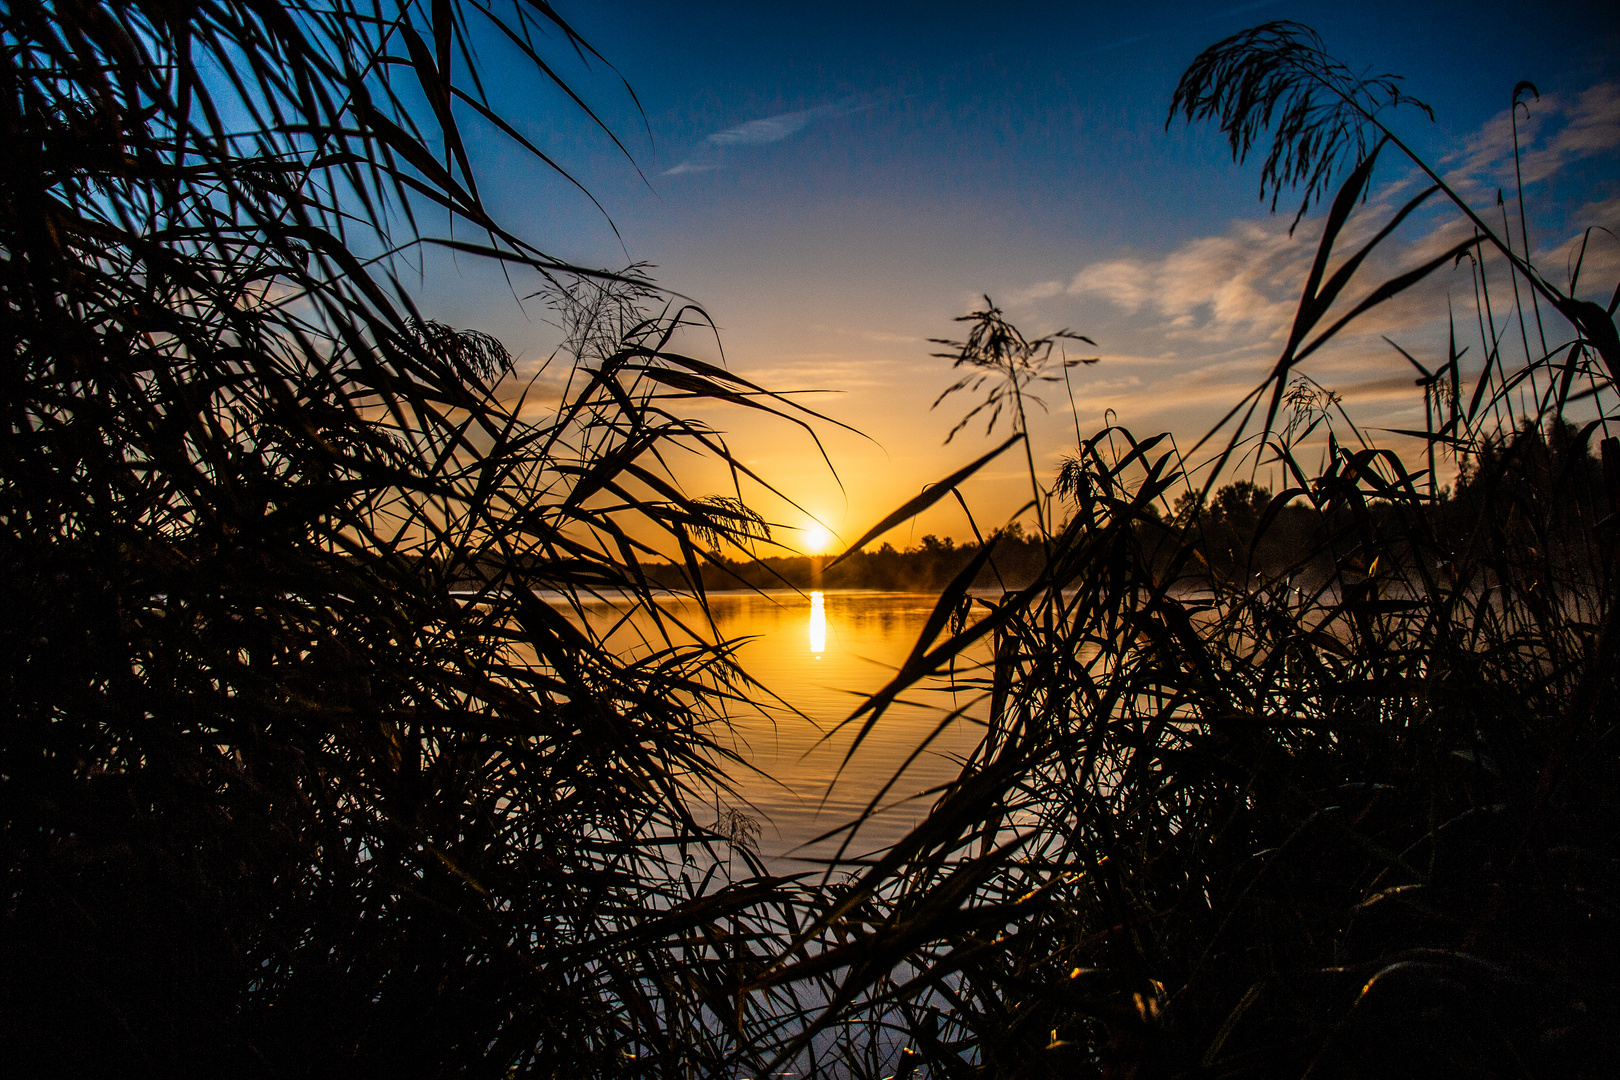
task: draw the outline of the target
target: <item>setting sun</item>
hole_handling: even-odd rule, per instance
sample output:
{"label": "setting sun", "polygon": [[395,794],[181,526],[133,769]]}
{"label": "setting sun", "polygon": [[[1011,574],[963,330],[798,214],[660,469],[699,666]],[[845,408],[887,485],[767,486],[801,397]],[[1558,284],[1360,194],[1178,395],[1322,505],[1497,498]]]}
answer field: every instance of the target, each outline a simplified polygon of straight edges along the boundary
{"label": "setting sun", "polygon": [[812,524],[802,529],[802,549],[807,554],[820,554],[826,551],[832,542],[832,536],[826,528],[818,524]]}

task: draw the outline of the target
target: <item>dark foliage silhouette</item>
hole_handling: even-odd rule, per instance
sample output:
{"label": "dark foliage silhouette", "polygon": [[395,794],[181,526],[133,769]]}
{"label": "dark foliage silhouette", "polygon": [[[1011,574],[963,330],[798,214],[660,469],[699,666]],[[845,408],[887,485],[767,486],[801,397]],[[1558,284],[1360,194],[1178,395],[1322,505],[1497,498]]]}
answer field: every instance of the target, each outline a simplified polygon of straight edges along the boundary
{"label": "dark foliage silhouette", "polygon": [[[1620,348],[1609,308],[1557,286],[1402,143],[1384,107],[1406,100],[1393,79],[1356,80],[1302,27],[1276,22],[1212,46],[1183,77],[1171,114],[1217,121],[1239,160],[1270,131],[1262,194],[1303,188],[1302,212],[1329,193],[1317,256],[1274,370],[1210,435],[1208,462],[1114,427],[1080,444],[1049,485],[1034,466],[1024,407],[1068,334],[1028,340],[988,301],[948,357],[968,370],[969,418],[1012,416],[1011,436],[877,524],[825,573],[1022,442],[1035,535],[987,531],[970,554],[924,549],[949,576],[927,629],[892,681],[848,719],[862,734],[918,682],[944,673],[983,710],[985,738],[918,828],[891,848],[833,866],[819,884],[754,877],[746,816],[694,822],[728,758],[711,727],[757,690],[705,630],[658,608],[657,555],[679,552],[680,582],[700,593],[725,545],[758,545],[766,524],[733,494],[692,499],[658,463],[677,444],[732,460],[715,433],[670,411],[695,396],[804,418],[782,401],[678,349],[702,313],[664,305],[640,273],[596,274],[560,263],[489,216],[460,122],[472,118],[558,168],[488,104],[475,65],[479,41],[501,40],[579,109],[546,50],[595,56],[545,3],[337,5],[33,3],[0,12],[7,166],[0,174],[0,332],[9,351],[0,449],[0,671],[6,699],[0,754],[0,1050],[22,1075],[303,1074],[728,1076],[786,1072],[877,1077],[1587,1075],[1616,1057],[1615,517],[1620,508],[1620,451],[1605,425]],[[1466,374],[1459,344],[1421,370],[1430,452],[1467,463],[1455,493],[1373,444],[1298,369],[1360,315],[1463,259],[1477,278],[1512,275],[1552,344],[1510,360],[1494,323]],[[395,261],[425,243],[489,259],[545,288],[567,325],[568,391],[537,413],[496,390],[511,364],[500,341],[424,318],[394,274]],[[1353,299],[1366,258],[1428,198],[1452,203],[1472,238]],[[1403,154],[1433,181],[1346,259],[1336,249],[1381,157]],[[596,593],[636,605],[646,640],[612,648],[564,610]],[[1280,490],[1232,475],[1238,447],[1257,434]],[[1028,577],[981,588],[1017,539]],[[1295,450],[1311,434],[1329,440],[1324,467],[1307,471]]]}
{"label": "dark foliage silhouette", "polygon": [[[714,434],[667,411],[670,395],[780,404],[673,347],[700,312],[662,307],[638,274],[581,276],[490,217],[459,122],[514,140],[543,167],[561,168],[490,106],[474,57],[492,39],[524,59],[537,83],[590,112],[545,59],[547,50],[601,62],[545,2],[293,5],[217,0],[196,4],[16,0],[0,10],[0,120],[8,162],[0,177],[0,332],[8,358],[0,446],[0,649],[5,715],[0,751],[0,1051],[17,1075],[658,1075],[732,1060],[749,1017],[715,1001],[715,971],[739,964],[780,892],[770,881],[727,887],[702,876],[722,859],[686,811],[688,789],[706,794],[727,754],[705,734],[737,679],[726,649],[697,632],[611,650],[537,592],[575,601],[603,591],[650,610],[654,591],[639,569],[651,535],[696,560],[696,535],[735,527],[725,501],[689,499],[657,464],[665,444],[725,455]],[[569,391],[534,421],[497,384],[511,364],[498,340],[423,319],[395,274],[398,259],[426,243],[493,260],[550,292],[571,323]]]}
{"label": "dark foliage silhouette", "polygon": [[[951,671],[989,717],[984,741],[918,828],[829,894],[827,913],[805,933],[835,933],[834,957],[785,961],[759,984],[827,971],[832,1005],[818,1021],[850,1071],[872,1076],[1601,1076],[1616,1055],[1620,851],[1609,823],[1619,811],[1615,582],[1620,443],[1611,437],[1613,311],[1556,286],[1415,155],[1409,161],[1436,181],[1346,256],[1335,248],[1382,154],[1408,153],[1380,107],[1406,99],[1393,79],[1355,80],[1304,27],[1275,22],[1213,45],[1183,76],[1171,113],[1217,120],[1239,160],[1270,131],[1262,192],[1303,188],[1306,207],[1332,191],[1293,326],[1271,375],[1210,434],[1208,461],[1113,427],[1080,445],[1049,488],[1029,469],[1049,555],[1036,582],[960,610],[971,565],[948,587],[910,662],[847,722],[863,734],[896,696]],[[1432,460],[1456,454],[1465,467],[1457,497],[1370,440],[1298,366],[1364,312],[1455,263],[1501,294],[1504,272],[1523,285],[1508,324],[1536,327],[1533,303],[1553,308],[1544,333],[1507,334],[1499,310],[1466,371],[1455,331],[1447,357],[1420,367]],[[1418,203],[1438,194],[1477,230],[1472,240],[1356,296],[1358,270]],[[1285,479],[1275,495],[1231,473],[1241,444]],[[1323,468],[1307,468],[1296,450],[1309,434],[1328,442]],[[1008,375],[999,394],[1015,402],[1022,384]]]}

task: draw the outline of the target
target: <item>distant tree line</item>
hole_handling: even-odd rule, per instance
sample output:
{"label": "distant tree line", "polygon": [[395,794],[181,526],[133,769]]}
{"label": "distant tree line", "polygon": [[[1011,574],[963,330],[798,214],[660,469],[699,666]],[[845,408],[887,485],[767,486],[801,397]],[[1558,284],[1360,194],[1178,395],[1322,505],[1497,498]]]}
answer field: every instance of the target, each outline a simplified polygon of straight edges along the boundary
{"label": "distant tree line", "polygon": [[[886,541],[873,550],[860,550],[840,560],[837,556],[766,556],[758,558],[719,558],[701,569],[705,590],[789,588],[866,589],[927,592],[939,591],[956,578],[980,552],[981,544],[975,540],[959,544],[952,538],[926,534],[916,546],[900,549]],[[1016,523],[985,539],[994,549],[973,583],[977,589],[1019,588],[1036,578],[1045,562],[1039,538],[1026,536],[1020,524]],[[676,586],[682,579],[683,567],[669,566],[655,570],[654,577]]]}
{"label": "distant tree line", "polygon": [[[1294,576],[1306,583],[1329,578],[1337,569],[1333,553],[1355,548],[1364,567],[1379,558],[1407,560],[1402,546],[1361,536],[1358,523],[1364,520],[1347,501],[1325,511],[1292,494],[1282,503],[1269,487],[1242,478],[1212,490],[1206,499],[1195,487],[1175,498],[1167,516],[1150,502],[1135,526],[1167,574],[1175,563],[1178,578],[1195,581],[1202,576]],[[1456,526],[1490,517],[1529,547],[1542,549],[1566,572],[1582,562],[1597,527],[1605,495],[1601,468],[1589,445],[1591,433],[1556,417],[1543,427],[1527,420],[1511,434],[1482,441],[1475,453],[1461,457],[1457,487],[1438,488],[1429,503],[1408,506],[1393,498],[1366,500],[1372,520],[1412,510]],[[794,588],[856,589],[937,592],[949,585],[980,553],[981,543],[927,534],[914,546],[898,549],[890,542],[840,558],[799,556],[717,557],[700,568],[705,590]],[[1046,557],[1042,543],[1016,522],[985,539],[994,549],[970,587],[980,590],[1024,588],[1042,573]],[[648,576],[667,587],[682,588],[690,575],[687,566],[655,563]]]}
{"label": "distant tree line", "polygon": [[[1526,419],[1515,429],[1480,440],[1473,452],[1460,456],[1456,487],[1437,487],[1425,502],[1391,488],[1388,498],[1347,497],[1320,509],[1295,492],[1276,495],[1268,488],[1242,478],[1215,490],[1206,501],[1195,488],[1176,498],[1169,518],[1139,521],[1137,530],[1157,535],[1158,564],[1166,566],[1185,550],[1194,565],[1181,568],[1180,575],[1294,577],[1309,584],[1331,578],[1346,557],[1370,570],[1378,559],[1410,565],[1412,553],[1383,528],[1366,529],[1367,523],[1388,523],[1400,515],[1419,514],[1436,526],[1456,532],[1485,523],[1544,560],[1547,578],[1587,580],[1596,572],[1597,542],[1608,499],[1601,465],[1591,448],[1593,428],[1580,428],[1559,416],[1541,425]],[[1316,482],[1330,484],[1346,478],[1330,474]]]}

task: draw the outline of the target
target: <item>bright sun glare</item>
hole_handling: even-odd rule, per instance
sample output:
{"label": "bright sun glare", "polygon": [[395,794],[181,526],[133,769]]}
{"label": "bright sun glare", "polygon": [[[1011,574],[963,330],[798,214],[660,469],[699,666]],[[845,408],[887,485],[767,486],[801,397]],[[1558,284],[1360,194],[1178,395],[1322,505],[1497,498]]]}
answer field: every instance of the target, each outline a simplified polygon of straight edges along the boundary
{"label": "bright sun glare", "polygon": [[803,536],[802,543],[804,551],[809,554],[819,554],[824,552],[830,545],[832,538],[828,530],[820,525],[813,524],[802,528]]}

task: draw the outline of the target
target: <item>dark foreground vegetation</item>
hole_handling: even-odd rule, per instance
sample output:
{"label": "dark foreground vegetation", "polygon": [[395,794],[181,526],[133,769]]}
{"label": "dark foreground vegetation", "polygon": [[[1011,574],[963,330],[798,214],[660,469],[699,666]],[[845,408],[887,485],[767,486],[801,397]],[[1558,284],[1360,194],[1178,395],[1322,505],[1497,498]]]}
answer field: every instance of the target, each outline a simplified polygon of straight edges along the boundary
{"label": "dark foreground vegetation", "polygon": [[[723,1057],[690,973],[704,968],[709,921],[751,912],[778,888],[745,884],[706,898],[681,872],[710,839],[687,814],[687,786],[725,766],[706,733],[734,676],[723,648],[686,643],[628,663],[535,595],[650,594],[630,532],[690,550],[694,528],[729,529],[728,507],[682,497],[648,465],[677,442],[704,453],[714,437],[666,412],[659,394],[749,393],[752,389],[668,349],[690,312],[657,309],[635,275],[580,277],[488,217],[454,120],[490,114],[468,60],[472,42],[503,42],[544,92],[550,70],[536,50],[588,49],[545,4],[313,5],[222,0],[194,4],[15,1],[1,8],[0,333],[7,359],[0,447],[0,694],[5,710],[0,756],[0,1052],[14,1076],[596,1074],[633,1070],[632,1047]],[[545,293],[568,328],[577,377],[561,407],[531,425],[493,387],[510,365],[498,341],[423,320],[393,272],[424,243],[501,263],[517,286]]]}
{"label": "dark foreground vegetation", "polygon": [[[627,658],[534,596],[607,591],[658,611],[651,564],[676,551],[693,587],[714,573],[720,545],[752,541],[759,522],[731,498],[691,499],[656,464],[671,444],[725,455],[712,432],[669,411],[691,395],[795,410],[678,350],[697,313],[659,308],[644,281],[564,267],[487,215],[456,122],[490,113],[470,65],[476,44],[499,39],[551,78],[538,43],[587,50],[547,6],[72,3],[22,2],[0,12],[6,169],[0,176],[0,331],[8,351],[0,457],[0,867],[0,1050],[14,1075],[851,1076],[1576,1076],[1605,1074],[1619,1052],[1615,587],[1620,451],[1604,423],[1620,358],[1612,311],[1549,279],[1436,177],[1423,194],[1470,220],[1470,239],[1380,286],[1336,246],[1380,157],[1410,156],[1392,134],[1395,81],[1353,79],[1303,28],[1275,23],[1214,46],[1183,77],[1171,114],[1217,122],[1239,157],[1270,140],[1263,183],[1325,201],[1320,252],[1275,371],[1211,437],[1201,491],[1165,441],[1111,429],[1082,444],[1056,478],[1037,476],[1021,424],[1024,388],[1052,372],[1052,339],[1026,340],[987,303],[957,353],[1016,425],[998,452],[1026,454],[1040,560],[992,599],[969,596],[1003,537],[956,554],[931,624],[895,680],[849,720],[864,727],[922,679],[987,644],[983,666],[954,665],[989,710],[984,741],[917,830],[891,849],[802,880],[769,879],[691,815],[728,764],[707,733],[750,686],[722,642],[659,644]],[[1430,445],[1468,464],[1455,496],[1365,440],[1297,368],[1356,313],[1458,264],[1514,312],[1465,364],[1460,344],[1427,366]],[[574,378],[559,408],[529,423],[493,387],[509,366],[499,342],[421,319],[383,255],[428,241],[422,222],[449,219],[457,246],[543,286],[567,322]],[[1231,481],[1256,432],[1264,463],[1290,479],[1274,496]],[[1294,448],[1326,434],[1325,466],[1306,470]],[[951,491],[946,483],[899,511],[868,539]]]}

